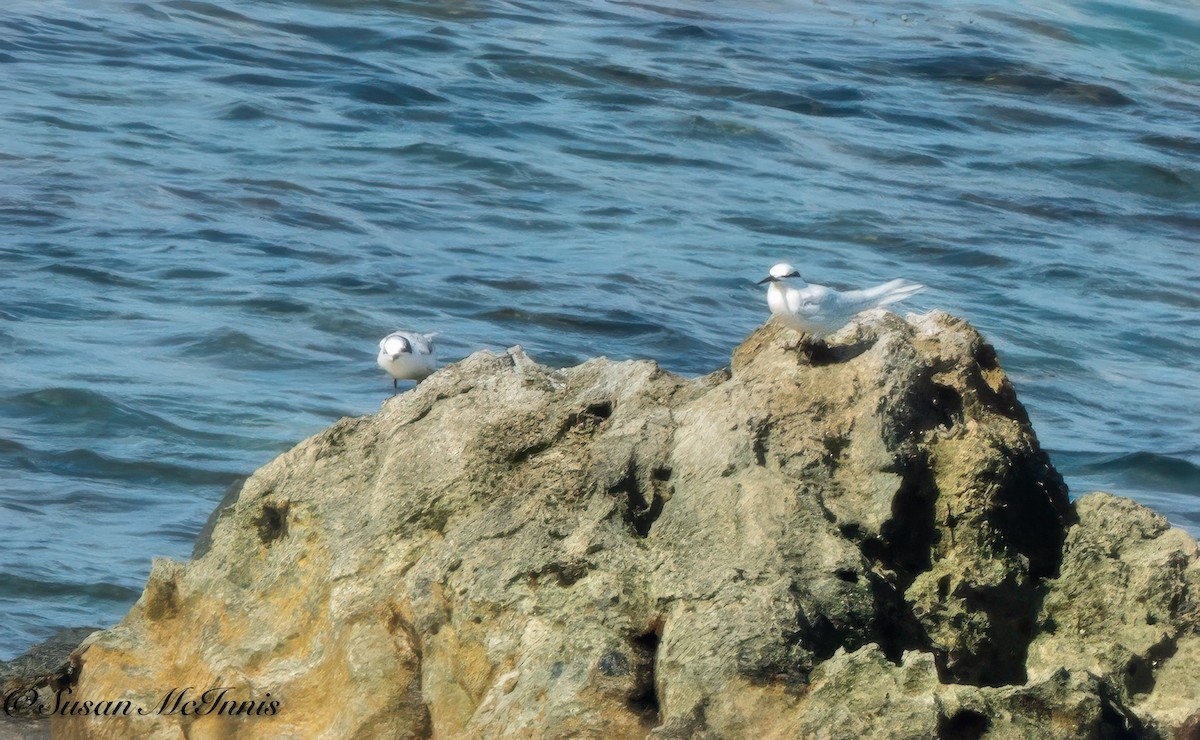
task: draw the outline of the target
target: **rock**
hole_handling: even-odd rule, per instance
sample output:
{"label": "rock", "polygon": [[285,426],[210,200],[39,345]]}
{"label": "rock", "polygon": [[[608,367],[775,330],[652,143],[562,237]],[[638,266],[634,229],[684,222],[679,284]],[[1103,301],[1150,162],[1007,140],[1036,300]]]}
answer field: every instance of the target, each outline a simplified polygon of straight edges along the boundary
{"label": "rock", "polygon": [[1030,649],[1030,675],[1045,675],[1062,667],[1106,677],[1111,701],[1165,737],[1178,736],[1179,728],[1190,728],[1188,737],[1200,737],[1200,548],[1184,531],[1170,528],[1163,517],[1129,500],[1095,492],[1076,501],[1081,523],[1069,531],[1060,578],[1050,583],[1039,617],[1040,630]]}
{"label": "rock", "polygon": [[[567,737],[919,736],[978,737],[1108,736],[1119,732],[1186,732],[1198,706],[1187,677],[1196,655],[1195,543],[1162,527],[1137,505],[1072,507],[991,347],[966,323],[940,312],[904,320],[883,312],[867,314],[826,342],[808,343],[771,322],[734,351],[731,370],[685,380],[651,363],[595,360],[562,371],[541,367],[519,350],[477,353],[386,402],[377,415],[342,420],[261,468],[217,514],[206,544],[189,564],[156,561],[142,598],[119,625],[90,639],[73,656],[76,697],[129,700],[146,714],[55,717],[54,730],[63,737]],[[1092,604],[1117,583],[1132,586],[1123,615],[1144,595],[1163,633],[1146,633]],[[1142,656],[1149,681],[1126,679],[1132,655]],[[1105,650],[1103,640],[1129,628],[1125,652]],[[1065,626],[1079,623],[1098,637],[1074,640]],[[1112,564],[1093,588],[1088,562]],[[1161,561],[1173,574],[1154,580],[1148,568]],[[1170,634],[1175,653],[1152,652]]]}
{"label": "rock", "polygon": [[57,691],[75,681],[71,671],[70,655],[85,639],[100,628],[67,628],[60,631],[8,662],[0,661],[0,737],[11,740],[28,740],[51,737],[47,714],[54,708]]}

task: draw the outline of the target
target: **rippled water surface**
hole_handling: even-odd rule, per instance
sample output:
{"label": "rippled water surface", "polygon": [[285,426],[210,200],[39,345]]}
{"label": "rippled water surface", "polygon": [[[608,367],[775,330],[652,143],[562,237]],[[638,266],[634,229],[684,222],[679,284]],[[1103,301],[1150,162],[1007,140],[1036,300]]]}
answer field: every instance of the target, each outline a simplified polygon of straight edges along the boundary
{"label": "rippled water surface", "polygon": [[419,0],[237,1],[7,0],[0,22],[0,655],[8,658],[58,626],[113,623],[138,595],[153,556],[187,557],[194,536],[228,484],[339,417],[373,412],[392,389],[373,363],[377,339],[395,327],[440,331],[447,358],[519,343],[540,361],[563,366],[594,356],[656,359],[671,370],[698,375],[727,364],[731,348],[767,316],[756,281],[775,260],[792,260],[811,281],[854,286],[903,276],[931,287],[906,305],[915,311],[939,307],[968,317],[992,340],[1073,494],[1104,487],[1135,497],[1200,533],[1200,10],[1191,2],[895,3]]}

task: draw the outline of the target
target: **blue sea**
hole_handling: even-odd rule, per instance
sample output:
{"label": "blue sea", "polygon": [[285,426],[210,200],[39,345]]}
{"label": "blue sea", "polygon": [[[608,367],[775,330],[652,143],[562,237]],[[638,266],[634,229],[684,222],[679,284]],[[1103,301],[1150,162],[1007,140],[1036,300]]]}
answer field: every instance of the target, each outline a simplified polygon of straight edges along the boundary
{"label": "blue sea", "polygon": [[0,660],[65,626],[114,624],[138,596],[153,556],[188,558],[194,537],[228,485],[342,416],[373,413],[393,390],[373,362],[379,337],[397,328],[439,332],[445,360],[520,343],[538,361],[561,367],[592,357],[647,358],[694,376],[728,365],[731,349],[768,316],[758,280],[775,261],[793,261],[809,281],[847,287],[904,277],[930,286],[902,309],[944,309],[970,319],[993,343],[1073,495],[1102,488],[1133,497],[1200,535],[1200,7],[1190,0],[892,3],[821,0],[155,0],[6,0],[0,21]]}

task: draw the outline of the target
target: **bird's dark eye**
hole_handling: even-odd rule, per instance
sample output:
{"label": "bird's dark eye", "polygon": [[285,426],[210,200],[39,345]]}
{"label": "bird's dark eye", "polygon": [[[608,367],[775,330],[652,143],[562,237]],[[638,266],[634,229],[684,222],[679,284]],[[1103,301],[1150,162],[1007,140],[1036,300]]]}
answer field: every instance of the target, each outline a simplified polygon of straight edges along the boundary
{"label": "bird's dark eye", "polygon": [[800,277],[800,272],[793,270],[787,277],[791,278],[794,277]]}

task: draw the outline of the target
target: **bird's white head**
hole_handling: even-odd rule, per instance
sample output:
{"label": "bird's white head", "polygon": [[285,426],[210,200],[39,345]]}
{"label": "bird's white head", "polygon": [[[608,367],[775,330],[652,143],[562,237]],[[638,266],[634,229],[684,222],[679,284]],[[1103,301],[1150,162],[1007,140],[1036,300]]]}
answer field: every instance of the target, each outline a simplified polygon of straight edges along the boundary
{"label": "bird's white head", "polygon": [[398,359],[403,354],[411,353],[411,346],[408,340],[404,337],[393,334],[381,341],[381,349],[393,359]]}
{"label": "bird's white head", "polygon": [[759,282],[759,284],[772,283],[783,281],[790,279],[799,279],[801,274],[789,263],[778,263],[771,267],[768,276]]}

